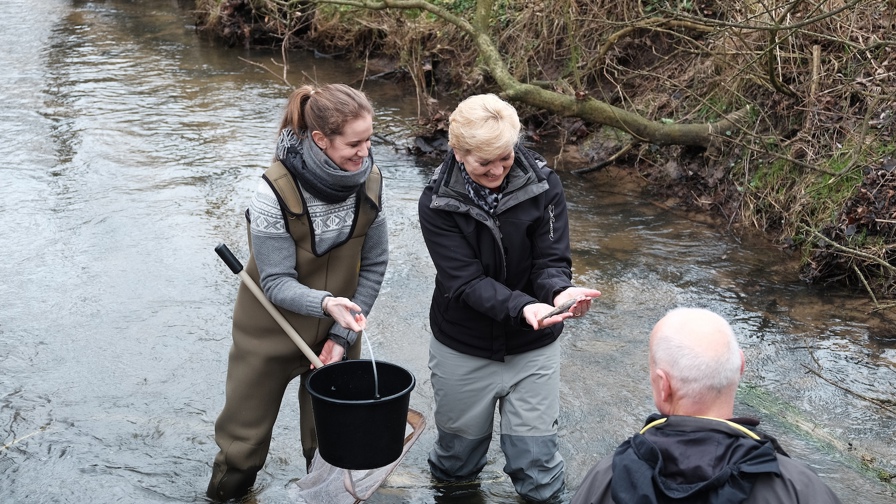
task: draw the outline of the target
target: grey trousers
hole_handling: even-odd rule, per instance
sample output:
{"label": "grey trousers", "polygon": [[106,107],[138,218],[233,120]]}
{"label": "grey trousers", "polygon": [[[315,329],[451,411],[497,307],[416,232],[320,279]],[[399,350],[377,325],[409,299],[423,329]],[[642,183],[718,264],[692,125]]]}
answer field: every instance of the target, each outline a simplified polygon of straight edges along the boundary
{"label": "grey trousers", "polygon": [[500,415],[500,440],[505,459],[504,472],[509,475],[517,492],[528,500],[543,501],[555,497],[564,490],[564,462],[558,450],[559,442],[557,433],[559,412],[560,352],[557,343],[522,354],[509,356],[502,362],[470,356],[450,349],[432,337],[430,344],[429,366],[435,402],[434,416],[438,437],[429,457],[430,470],[436,479],[444,481],[462,481],[474,479],[486,465],[486,457],[491,439],[496,404]]}

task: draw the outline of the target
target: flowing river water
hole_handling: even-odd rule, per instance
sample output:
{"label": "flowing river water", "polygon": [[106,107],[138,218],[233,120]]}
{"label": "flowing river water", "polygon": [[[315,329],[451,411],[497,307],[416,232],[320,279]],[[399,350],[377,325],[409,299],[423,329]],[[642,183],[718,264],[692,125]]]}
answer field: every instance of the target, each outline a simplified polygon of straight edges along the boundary
{"label": "flowing river water", "polygon": [[[226,242],[240,259],[247,257],[243,212],[272,153],[280,111],[290,89],[277,76],[239,57],[272,67],[279,53],[223,48],[196,37],[189,12],[192,2],[169,0],[5,0],[0,3],[0,91],[0,238],[0,503],[202,502],[214,452],[213,423],[223,404],[231,312],[238,282],[212,250]],[[865,297],[809,288],[796,278],[790,257],[769,245],[739,240],[651,205],[611,176],[578,177],[562,173],[570,205],[575,281],[604,291],[591,313],[568,324],[563,337],[561,444],[571,493],[595,462],[638,429],[652,409],[646,374],[646,339],[651,326],[671,307],[687,305],[711,308],[731,320],[748,358],[736,414],[759,416],[793,456],[809,463],[846,502],[894,503],[894,490],[877,473],[896,473],[896,396],[896,335],[891,321],[871,312]],[[494,442],[478,489],[459,490],[432,485],[425,459],[434,437],[431,393],[426,365],[429,335],[427,312],[434,270],[419,234],[415,202],[434,165],[405,153],[417,107],[412,93],[389,82],[363,81],[377,112],[374,152],[385,177],[391,263],[367,332],[377,358],[407,367],[418,379],[410,404],[431,422],[405,459],[369,502],[518,502]],[[255,502],[297,502],[295,481],[304,475],[294,383],[285,397],[267,463],[256,484]],[[295,85],[310,81],[362,84],[363,71],[348,63],[293,54],[288,78]]]}

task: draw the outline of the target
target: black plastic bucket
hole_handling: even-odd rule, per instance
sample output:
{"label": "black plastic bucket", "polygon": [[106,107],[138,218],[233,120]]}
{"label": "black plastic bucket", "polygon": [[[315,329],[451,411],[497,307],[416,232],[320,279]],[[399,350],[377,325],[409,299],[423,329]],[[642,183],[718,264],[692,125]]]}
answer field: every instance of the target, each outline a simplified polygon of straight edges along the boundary
{"label": "black plastic bucket", "polygon": [[313,372],[307,380],[307,388],[311,396],[319,451],[322,458],[335,467],[354,470],[371,469],[386,466],[398,459],[402,452],[405,438],[410,394],[416,383],[412,373],[401,367],[387,362],[376,361],[379,399],[375,398],[375,382],[372,360],[361,359],[343,361],[327,365]]}

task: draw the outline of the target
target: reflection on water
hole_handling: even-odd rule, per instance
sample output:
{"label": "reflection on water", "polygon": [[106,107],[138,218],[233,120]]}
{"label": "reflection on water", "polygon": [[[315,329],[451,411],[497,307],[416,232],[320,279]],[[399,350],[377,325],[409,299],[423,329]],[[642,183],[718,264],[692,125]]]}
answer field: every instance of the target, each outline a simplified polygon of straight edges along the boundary
{"label": "reflection on water", "polygon": [[[202,502],[214,452],[213,423],[223,404],[231,309],[238,281],[218,260],[212,249],[223,241],[242,259],[248,257],[242,213],[273,150],[275,128],[289,88],[261,69],[238,60],[240,56],[267,65],[276,54],[223,49],[196,38],[187,10],[177,1],[6,0],[0,8],[8,27],[0,32],[3,100],[0,104],[0,204],[3,247],[0,292],[0,502]],[[846,501],[860,497],[870,504],[892,502],[892,491],[859,467],[860,456],[896,473],[895,414],[866,400],[894,405],[896,342],[891,321],[868,311],[865,299],[807,288],[796,277],[788,256],[762,243],[740,242],[626,194],[619,181],[601,174],[584,179],[563,174],[570,204],[576,280],[604,292],[589,316],[569,323],[563,336],[562,452],[567,462],[567,482],[572,492],[590,466],[633,432],[652,409],[646,381],[646,340],[650,327],[669,308],[687,304],[714,309],[731,320],[747,352],[748,368],[738,413],[759,415],[795,457],[808,461]],[[377,358],[407,367],[418,378],[410,407],[429,415],[433,406],[427,371],[428,307],[433,271],[418,231],[415,200],[434,166],[403,153],[417,108],[412,95],[389,83],[364,82],[377,110],[376,158],[385,177],[391,260],[382,294],[371,315],[368,333]],[[495,442],[486,468],[476,485],[444,487],[431,482],[425,458],[435,436],[431,425],[371,502],[517,502]],[[256,486],[258,503],[294,502],[295,480],[303,475],[294,383],[284,401],[268,460]],[[293,54],[291,82],[360,81],[349,64]]]}

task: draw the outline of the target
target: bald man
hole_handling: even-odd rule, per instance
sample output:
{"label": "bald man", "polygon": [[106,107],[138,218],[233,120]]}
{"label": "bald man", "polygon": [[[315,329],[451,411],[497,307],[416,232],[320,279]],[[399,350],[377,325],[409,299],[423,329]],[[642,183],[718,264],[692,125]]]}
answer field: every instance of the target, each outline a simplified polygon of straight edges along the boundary
{"label": "bald man", "polygon": [[654,402],[659,413],[649,416],[643,429],[618,447],[615,453],[598,462],[589,472],[573,498],[572,504],[683,503],[793,504],[798,503],[825,504],[842,502],[807,465],[789,458],[773,438],[756,430],[759,420],[733,417],[735,396],[744,368],[744,357],[728,321],[707,309],[678,308],[667,313],[651,330],[649,345],[649,373]]}

